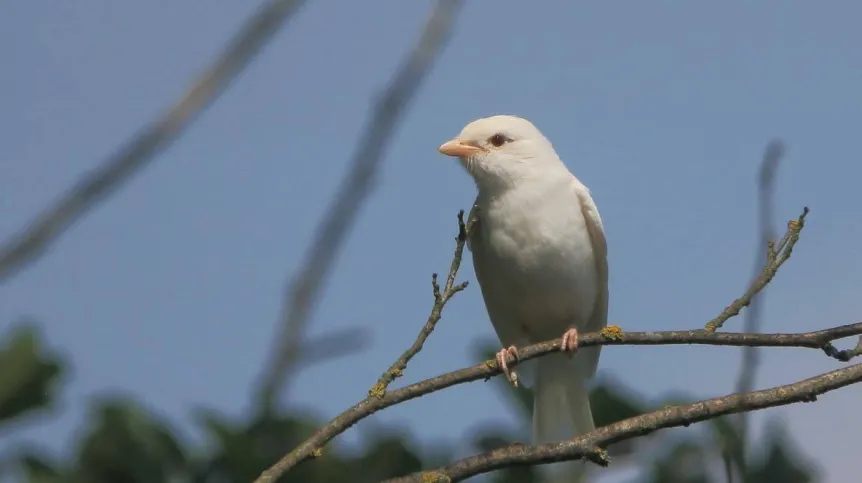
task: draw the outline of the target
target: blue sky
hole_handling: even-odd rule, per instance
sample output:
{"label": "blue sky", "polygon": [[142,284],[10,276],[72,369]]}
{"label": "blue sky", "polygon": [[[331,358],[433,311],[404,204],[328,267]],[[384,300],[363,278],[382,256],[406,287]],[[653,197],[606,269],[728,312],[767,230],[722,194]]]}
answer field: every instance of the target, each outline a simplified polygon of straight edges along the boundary
{"label": "blue sky", "polygon": [[[430,308],[429,274],[447,269],[451,254],[455,212],[473,201],[474,185],[458,165],[435,150],[470,120],[499,112],[523,115],[538,124],[573,171],[591,188],[607,228],[611,271],[611,321],[631,331],[699,327],[740,294],[750,275],[755,237],[755,175],[764,144],[777,135],[789,145],[777,182],[776,212],[781,221],[797,216],[804,204],[813,209],[801,243],[766,294],[765,331],[802,331],[858,321],[862,305],[862,238],[859,148],[862,72],[858,2],[732,2],[708,5],[701,2],[470,2],[457,23],[456,32],[389,149],[380,183],[360,218],[315,315],[312,335],[360,325],[373,333],[373,351],[317,366],[301,375],[288,401],[331,416],[362,397],[375,378],[415,337]],[[60,452],[80,422],[88,397],[108,392],[132,393],[173,422],[187,422],[192,408],[203,405],[237,415],[249,407],[249,396],[270,347],[285,279],[300,262],[313,231],[340,180],[372,101],[424,23],[430,2],[340,2],[312,1],[183,137],[120,192],[73,227],[50,254],[0,289],[0,331],[25,314],[39,319],[51,344],[75,361],[59,417],[17,432],[15,440],[39,441]],[[0,116],[0,235],[4,239],[184,92],[191,79],[209,64],[254,6],[240,2],[91,2],[6,2],[0,5],[0,90],[5,94]],[[739,352],[732,348],[622,347],[603,350],[599,374],[619,379],[649,397],[683,389],[705,397],[732,391]],[[779,416],[821,467],[826,481],[847,481],[855,471],[862,420],[846,416],[859,405],[862,387],[850,387],[808,404],[761,413],[756,422]],[[474,383],[391,409],[347,434],[347,440],[380,423],[400,424],[425,441],[461,440],[475,424],[512,419],[495,390]],[[470,364],[473,341],[492,334],[477,286],[454,298],[439,326],[405,375],[411,381]],[[776,349],[765,352],[758,387],[793,382],[840,366],[816,351]],[[461,277],[473,281],[472,267],[466,262]]]}

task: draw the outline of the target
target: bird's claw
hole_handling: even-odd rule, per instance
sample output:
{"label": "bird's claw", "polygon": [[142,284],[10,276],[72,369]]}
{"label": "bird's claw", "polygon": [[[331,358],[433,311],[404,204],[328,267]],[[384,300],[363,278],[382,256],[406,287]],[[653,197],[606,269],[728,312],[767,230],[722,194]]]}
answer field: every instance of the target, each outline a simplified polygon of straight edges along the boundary
{"label": "bird's claw", "polygon": [[574,353],[578,348],[579,340],[578,331],[574,328],[570,328],[563,334],[562,339],[561,346],[561,350],[566,353],[570,359]]}
{"label": "bird's claw", "polygon": [[509,355],[513,356],[517,363],[518,357],[518,352],[516,346],[509,346],[508,348],[504,348],[496,353],[496,361],[498,366],[505,375],[507,379],[514,387],[518,388],[518,378],[517,373],[509,368],[506,360]]}

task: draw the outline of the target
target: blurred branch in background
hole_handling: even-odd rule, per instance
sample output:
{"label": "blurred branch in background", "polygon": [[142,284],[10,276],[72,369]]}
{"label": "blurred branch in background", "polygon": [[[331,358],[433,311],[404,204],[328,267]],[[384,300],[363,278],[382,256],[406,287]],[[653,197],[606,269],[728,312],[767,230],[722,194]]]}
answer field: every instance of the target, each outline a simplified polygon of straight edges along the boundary
{"label": "blurred branch in background", "polygon": [[311,366],[317,363],[343,357],[357,353],[370,346],[370,337],[367,331],[359,327],[350,328],[331,332],[325,335],[319,336],[305,342],[299,351],[299,356],[296,362],[296,368]]}
{"label": "blurred branch in background", "polygon": [[18,271],[44,254],[75,221],[120,187],[172,142],[176,140],[204,109],[220,95],[230,83],[249,63],[265,44],[304,4],[304,0],[270,0],[265,2],[237,33],[215,63],[164,116],[144,128],[91,173],[82,178],[52,206],[41,213],[21,232],[8,239],[0,249],[0,285]]}
{"label": "blurred branch in background", "polygon": [[343,181],[340,189],[326,216],[318,228],[302,267],[287,287],[280,321],[269,362],[265,368],[255,402],[261,414],[267,414],[272,410],[280,393],[288,384],[311,313],[340,250],[358,214],[372,190],[384,156],[399,123],[433,65],[449,37],[454,21],[461,6],[461,0],[439,0],[434,8],[416,44],[396,72],[381,97],[377,100],[352,159],[350,168]]}
{"label": "blurred branch in background", "polygon": [[[768,259],[770,244],[775,242],[776,234],[773,226],[774,220],[774,189],[777,170],[785,151],[785,146],[781,140],[773,140],[766,147],[763,155],[758,177],[758,238],[752,280],[756,280]],[[748,473],[747,457],[749,433],[747,411],[738,414],[737,429],[737,437],[730,441],[721,442],[729,449],[724,459],[729,483],[733,481],[731,477],[733,470],[731,463],[735,459],[740,478]],[[757,372],[760,365],[760,355],[757,347],[745,347],[741,352],[742,359],[736,386],[736,393],[747,393],[753,391]],[[765,294],[761,293],[759,298],[752,301],[744,315],[743,332],[756,333],[762,331],[762,308]]]}

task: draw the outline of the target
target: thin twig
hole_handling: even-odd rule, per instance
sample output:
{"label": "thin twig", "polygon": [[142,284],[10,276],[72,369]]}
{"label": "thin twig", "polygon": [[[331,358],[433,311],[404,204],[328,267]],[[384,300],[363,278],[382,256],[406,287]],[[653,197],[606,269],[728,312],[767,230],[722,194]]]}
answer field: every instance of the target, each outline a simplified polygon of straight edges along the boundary
{"label": "thin twig", "polygon": [[463,251],[467,238],[467,232],[471,229],[474,220],[470,220],[470,226],[464,224],[464,210],[458,212],[458,221],[459,231],[456,240],[456,247],[445,285],[442,291],[437,280],[437,273],[432,274],[432,287],[434,302],[431,312],[419,335],[412,345],[380,377],[377,382],[369,391],[369,397],[383,397],[388,387],[396,378],[401,377],[408,363],[423,347],[424,343],[435,328],[442,315],[442,311],[448,301],[457,293],[465,289],[469,285],[467,281],[455,285],[455,278],[461,263]]}
{"label": "thin twig", "polygon": [[[601,331],[580,335],[579,347],[602,345],[691,345],[794,347],[820,349],[832,356],[829,350],[832,341],[862,334],[862,322],[814,332],[786,334],[754,334],[715,332],[711,333],[704,330],[647,332],[623,332],[618,326],[609,326]],[[281,474],[305,460],[316,450],[361,420],[385,408],[457,385],[480,380],[487,380],[501,373],[494,359],[476,365],[447,373],[387,392],[381,397],[368,397],[343,412],[321,428],[266,473],[267,479],[262,476],[255,483],[273,482]],[[562,339],[558,338],[518,349],[518,361],[523,362],[547,354],[558,352]],[[514,365],[516,361],[510,354],[507,362]]]}
{"label": "thin twig", "polygon": [[[432,275],[432,289],[434,300],[431,312],[417,339],[379,379],[369,391],[368,396],[354,407],[362,407],[363,413],[367,416],[386,406],[385,402],[388,394],[387,389],[393,380],[401,376],[409,361],[420,351],[441,317],[446,303],[457,293],[465,289],[467,282],[455,285],[455,280],[462,260],[463,252],[469,231],[475,222],[473,217],[465,226],[464,219],[464,210],[458,212],[458,232],[454,254],[443,290],[439,286],[436,273]],[[345,417],[349,410],[322,428],[264,472],[256,479],[254,483],[271,483],[295,466],[313,456],[331,439],[347,429],[362,417],[342,425],[333,424],[336,420],[348,421]]]}
{"label": "thin twig", "polygon": [[513,444],[478,455],[466,458],[441,468],[387,480],[383,483],[433,482],[442,483],[454,483],[476,475],[511,466],[531,465],[578,459],[588,459],[606,467],[609,462],[605,448],[614,443],[647,435],[664,428],[684,426],[729,414],[752,411],[800,402],[814,402],[819,395],[862,381],[862,363],[786,385],[742,394],[734,394],[677,406],[671,406],[646,414],[630,418],[595,430],[567,441],[551,444],[533,445]]}
{"label": "thin twig", "polygon": [[265,44],[298,10],[305,2],[301,0],[270,0],[263,4],[234,37],[215,63],[166,114],[141,130],[118,150],[111,155],[96,170],[80,179],[52,206],[41,213],[20,232],[5,242],[0,250],[0,283],[4,282],[28,263],[32,263],[46,252],[75,221],[119,188],[158,154],[176,140],[207,106],[213,102],[230,84],[233,79],[244,69]]}
{"label": "thin twig", "polygon": [[862,355],[862,336],[861,334],[854,349],[844,350],[838,350],[830,343],[825,344],[823,348],[824,352],[829,356],[841,362],[847,362],[856,357]]}
{"label": "thin twig", "polygon": [[753,298],[769,284],[776,274],[779,268],[788,260],[804,226],[805,219],[809,211],[808,207],[805,207],[801,215],[795,220],[789,221],[787,231],[781,241],[776,245],[770,244],[767,251],[767,262],[758,275],[753,281],[744,295],[725,308],[719,316],[709,321],[705,326],[706,330],[712,332],[722,327],[726,321],[737,315],[752,302]]}
{"label": "thin twig", "polygon": [[352,327],[331,332],[307,341],[301,348],[297,365],[305,367],[318,363],[332,360],[355,354],[367,348],[370,344],[370,337],[366,328]]}
{"label": "thin twig", "polygon": [[[769,244],[774,241],[773,214],[774,183],[777,170],[784,153],[784,144],[779,140],[774,140],[767,145],[762,158],[758,179],[758,241],[752,279],[757,279],[762,267],[767,265],[770,254],[768,248],[773,249]],[[740,393],[748,393],[754,389],[755,377],[760,364],[759,347],[746,347],[741,350],[741,362],[735,392]],[[748,412],[743,412],[738,415],[737,424],[738,429],[737,448],[730,448],[736,453],[739,464],[740,481],[744,481],[747,468]],[[758,297],[753,299],[744,316],[743,333],[757,333],[761,331],[763,294]],[[727,466],[729,483],[731,483],[732,466]],[[785,245],[779,248],[783,250]]]}
{"label": "thin twig", "polygon": [[440,52],[448,39],[461,2],[457,0],[442,0],[437,3],[416,44],[394,75],[390,83],[376,104],[365,127],[365,132],[352,158],[350,171],[346,174],[336,198],[318,229],[302,267],[287,288],[280,318],[279,333],[275,339],[271,359],[264,372],[256,400],[261,413],[270,412],[278,395],[287,384],[313,307],[334,264],[338,253],[355,221],[356,217],[374,186],[380,166],[394,133],[407,109],[433,66]]}

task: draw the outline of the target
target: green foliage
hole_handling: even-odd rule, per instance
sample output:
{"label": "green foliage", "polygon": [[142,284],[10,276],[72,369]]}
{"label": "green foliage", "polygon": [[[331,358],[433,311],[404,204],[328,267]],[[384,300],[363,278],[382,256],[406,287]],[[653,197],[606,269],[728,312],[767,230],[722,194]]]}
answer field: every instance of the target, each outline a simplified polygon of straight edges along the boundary
{"label": "green foliage", "polygon": [[706,466],[708,458],[702,445],[695,441],[685,440],[674,445],[665,454],[658,457],[647,470],[646,475],[643,479],[645,482],[656,483],[708,483],[712,481],[708,476]]}
{"label": "green foliage", "polygon": [[[69,460],[58,462],[37,449],[14,448],[0,460],[14,462],[15,481],[34,483],[247,483],[324,423],[312,415],[293,410],[260,418],[250,417],[232,419],[211,410],[197,410],[194,419],[207,439],[204,445],[195,445],[183,440],[172,426],[130,398],[95,398]],[[723,419],[711,422],[712,431],[700,436],[690,435],[655,448],[656,437],[650,436],[609,447],[613,460],[637,461],[643,469],[641,483],[710,483],[727,481],[725,475],[708,473],[724,457],[734,471],[744,474],[743,483],[804,483],[817,481],[810,464],[793,450],[793,444],[779,426],[773,425],[746,466],[741,454],[732,451],[738,438],[734,425]],[[454,459],[448,449],[417,448],[409,435],[382,429],[367,438],[358,452],[350,452],[333,443],[324,448],[321,456],[303,464],[280,479],[281,483],[326,483],[335,482],[368,483],[438,465]],[[58,396],[56,386],[64,367],[61,358],[47,348],[36,330],[21,325],[0,340],[0,430],[40,410],[47,411]],[[472,444],[474,451],[486,451],[514,441],[528,441],[533,396],[525,387],[514,390],[499,377],[491,382],[521,423],[512,427],[499,423],[475,428]],[[616,382],[602,380],[590,394],[598,427],[631,417],[667,403],[651,404]],[[541,471],[534,467],[517,467],[495,472],[486,480],[495,483],[542,483]],[[484,359],[493,357],[495,343],[481,343],[476,355]]]}
{"label": "green foliage", "polygon": [[[643,482],[648,483],[722,483],[728,481],[727,474],[728,469],[733,473],[733,480],[745,483],[810,483],[818,480],[813,464],[805,457],[794,450],[794,444],[781,426],[774,421],[769,425],[765,434],[765,440],[759,442],[760,449],[746,456],[747,465],[735,449],[739,447],[735,445],[728,456],[728,443],[735,444],[739,441],[738,429],[727,420],[723,418],[711,421],[713,428],[712,437],[686,438],[673,443],[663,454],[652,463]],[[709,474],[707,463],[721,461],[725,469],[722,474]]]}
{"label": "green foliage", "polygon": [[183,474],[187,460],[183,447],[173,435],[170,427],[147,412],[132,401],[117,399],[96,401],[88,424],[89,430],[79,443],[77,459],[74,469],[75,480],[96,483],[110,483],[161,481],[168,481]]}
{"label": "green foliage", "polygon": [[33,324],[27,325],[22,324],[14,327],[0,339],[0,396],[0,432],[6,424],[35,412],[48,410],[56,398],[56,387],[61,371],[61,359],[55,354],[47,354],[41,339]]}
{"label": "green foliage", "polygon": [[748,468],[744,476],[744,482],[749,483],[782,483],[786,482],[803,483],[809,483],[818,480],[811,461],[801,455],[793,448],[794,444],[784,430],[777,425],[773,425],[767,432],[767,439],[764,450],[758,455],[758,459]]}

